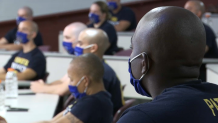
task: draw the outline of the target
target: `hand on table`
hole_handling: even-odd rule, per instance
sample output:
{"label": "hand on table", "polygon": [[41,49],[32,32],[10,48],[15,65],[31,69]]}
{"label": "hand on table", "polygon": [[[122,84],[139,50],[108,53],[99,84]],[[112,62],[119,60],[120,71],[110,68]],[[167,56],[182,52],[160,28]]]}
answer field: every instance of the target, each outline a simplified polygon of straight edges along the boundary
{"label": "hand on table", "polygon": [[5,119],[4,118],[0,116],[0,123],[7,123]]}
{"label": "hand on table", "polygon": [[38,93],[43,93],[44,91],[44,87],[46,86],[43,80],[40,79],[40,80],[35,81],[31,82],[31,86],[30,87],[33,92]]}

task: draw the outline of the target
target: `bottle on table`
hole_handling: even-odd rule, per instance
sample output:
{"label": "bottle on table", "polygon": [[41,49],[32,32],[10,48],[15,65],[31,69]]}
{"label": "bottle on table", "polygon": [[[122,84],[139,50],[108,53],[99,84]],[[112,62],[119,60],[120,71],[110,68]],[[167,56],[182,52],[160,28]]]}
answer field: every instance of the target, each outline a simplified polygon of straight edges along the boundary
{"label": "bottle on table", "polygon": [[17,71],[11,68],[9,68],[7,73],[6,75],[5,84],[5,88],[6,98],[17,98],[18,96],[18,89],[17,74],[16,76]]}
{"label": "bottle on table", "polygon": [[5,112],[5,93],[4,88],[1,82],[1,79],[0,81],[0,114],[3,115],[1,114]]}

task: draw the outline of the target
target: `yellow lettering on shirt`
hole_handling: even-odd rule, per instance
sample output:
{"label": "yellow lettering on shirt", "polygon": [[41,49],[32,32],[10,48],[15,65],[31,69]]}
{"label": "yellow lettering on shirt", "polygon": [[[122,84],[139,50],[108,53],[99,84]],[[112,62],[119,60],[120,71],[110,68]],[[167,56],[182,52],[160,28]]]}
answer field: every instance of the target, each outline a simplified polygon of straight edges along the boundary
{"label": "yellow lettering on shirt", "polygon": [[111,21],[117,22],[118,20],[118,18],[113,16],[112,18],[111,16]]}
{"label": "yellow lettering on shirt", "polygon": [[218,104],[218,98],[213,98],[215,102],[216,101]]}
{"label": "yellow lettering on shirt", "polygon": [[211,110],[213,115],[216,116],[214,110],[213,111],[214,106],[213,105],[210,101],[211,100],[205,99],[204,100],[208,106]]}
{"label": "yellow lettering on shirt", "polygon": [[218,110],[218,107],[216,103],[211,99],[210,100],[213,104],[216,109]]}
{"label": "yellow lettering on shirt", "polygon": [[14,61],[16,63],[23,64],[21,65],[28,66],[29,62],[30,61],[24,58],[18,57],[16,57]]}

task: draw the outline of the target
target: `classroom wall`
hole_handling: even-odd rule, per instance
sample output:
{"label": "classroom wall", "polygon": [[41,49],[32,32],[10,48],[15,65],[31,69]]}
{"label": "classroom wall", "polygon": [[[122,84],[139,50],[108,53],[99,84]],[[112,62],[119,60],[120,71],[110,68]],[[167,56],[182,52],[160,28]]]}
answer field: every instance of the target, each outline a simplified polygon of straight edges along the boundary
{"label": "classroom wall", "polygon": [[[64,12],[71,11],[79,10],[89,8],[91,4],[92,3],[97,0],[0,0],[0,22],[2,21],[11,20],[15,19],[17,15],[17,11],[20,7],[24,6],[28,6],[32,8],[34,11],[34,15],[37,16],[47,15],[52,14]],[[120,2],[125,3],[135,1],[137,0],[123,0]],[[99,0],[102,1],[106,1],[104,0]]]}

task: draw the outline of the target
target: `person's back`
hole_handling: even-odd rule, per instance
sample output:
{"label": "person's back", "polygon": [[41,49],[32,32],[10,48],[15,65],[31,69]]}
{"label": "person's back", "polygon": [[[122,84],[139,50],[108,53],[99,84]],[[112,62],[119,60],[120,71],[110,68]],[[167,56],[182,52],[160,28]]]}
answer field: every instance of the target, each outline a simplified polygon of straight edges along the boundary
{"label": "person's back", "polygon": [[115,114],[124,104],[123,96],[122,93],[120,80],[117,78],[116,74],[112,68],[104,61],[103,60],[104,72],[103,80],[105,89],[111,94],[111,100],[113,104],[113,115],[115,115]]}
{"label": "person's back", "polygon": [[209,48],[207,52],[206,52],[204,57],[207,58],[218,58],[218,49],[216,41],[216,36],[212,29],[208,25],[204,24],[203,24],[205,29],[206,35],[206,40],[208,48]]}
{"label": "person's back", "polygon": [[[153,101],[136,106],[133,107],[126,111],[128,113],[127,117],[132,117],[132,122],[143,123],[145,123],[141,121],[146,121],[146,123],[216,123],[218,120],[218,111],[216,107],[218,106],[218,86],[210,83],[203,82],[203,83],[199,80],[200,81],[195,81],[165,89],[160,95],[153,99]],[[135,115],[143,115],[144,116],[140,118],[140,122],[135,121]],[[120,120],[119,123],[120,122],[124,123],[125,121]],[[136,113],[135,112],[135,111],[140,111]],[[131,123],[131,119],[127,119],[130,120]]]}

